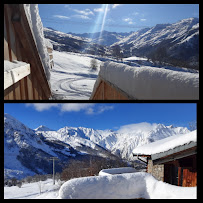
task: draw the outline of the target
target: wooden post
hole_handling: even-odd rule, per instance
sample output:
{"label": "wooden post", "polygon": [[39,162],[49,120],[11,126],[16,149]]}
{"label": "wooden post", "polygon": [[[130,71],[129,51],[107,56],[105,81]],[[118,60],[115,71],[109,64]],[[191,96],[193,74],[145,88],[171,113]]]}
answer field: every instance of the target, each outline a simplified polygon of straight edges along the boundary
{"label": "wooden post", "polygon": [[53,161],[53,185],[55,185],[55,160],[60,160],[56,157],[51,157],[49,160]]}

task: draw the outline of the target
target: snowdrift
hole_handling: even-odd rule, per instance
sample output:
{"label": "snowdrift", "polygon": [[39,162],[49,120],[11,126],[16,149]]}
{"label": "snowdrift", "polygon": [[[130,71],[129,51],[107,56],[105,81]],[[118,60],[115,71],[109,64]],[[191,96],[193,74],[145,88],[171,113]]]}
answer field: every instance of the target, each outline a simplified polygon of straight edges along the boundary
{"label": "snowdrift", "polygon": [[130,97],[128,98],[143,100],[179,100],[179,99],[186,100],[184,99],[194,100],[199,99],[199,74],[197,73],[181,72],[154,67],[145,66],[139,67],[133,67],[123,64],[112,62],[105,62],[100,68],[99,75],[95,84],[91,97],[92,99],[96,92],[101,80],[107,81],[115,87],[126,93]]}
{"label": "snowdrift", "polygon": [[68,181],[63,184],[59,191],[59,198],[64,199],[132,199],[136,198],[155,199],[196,199],[196,187],[190,187],[190,188],[175,186],[165,183],[161,181],[157,181],[152,175],[144,172],[138,172],[136,173],[131,173],[115,175],[99,176],[95,176],[79,178],[73,179]]}

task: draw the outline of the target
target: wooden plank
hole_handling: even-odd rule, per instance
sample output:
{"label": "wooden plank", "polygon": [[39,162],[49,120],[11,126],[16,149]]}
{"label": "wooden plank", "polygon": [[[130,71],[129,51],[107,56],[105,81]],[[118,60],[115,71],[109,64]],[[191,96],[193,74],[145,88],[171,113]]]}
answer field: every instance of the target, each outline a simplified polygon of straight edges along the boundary
{"label": "wooden plank", "polygon": [[8,87],[5,91],[4,89],[4,99],[7,100],[13,100],[14,98],[13,86]]}
{"label": "wooden plank", "polygon": [[12,74],[9,70],[9,72],[4,72],[4,90],[11,86],[12,84],[13,86],[13,79]]}
{"label": "wooden plank", "polygon": [[33,95],[33,91],[31,78],[31,74],[27,76],[27,86],[28,100],[33,100],[34,99]]}
{"label": "wooden plank", "polygon": [[19,81],[20,83],[20,88],[21,98],[22,100],[26,100],[25,86],[25,82],[24,78]]}
{"label": "wooden plank", "polygon": [[181,186],[182,185],[181,180],[181,172],[182,168],[180,167],[178,167],[178,186]]}
{"label": "wooden plank", "polygon": [[195,187],[197,184],[197,172],[193,172],[191,168],[184,168],[183,171],[183,179],[182,186],[185,187]]}
{"label": "wooden plank", "polygon": [[14,29],[12,24],[11,21],[11,12],[10,8],[7,9],[8,15],[8,24],[9,30],[8,34],[10,39],[9,43],[10,43],[9,45],[10,49],[11,57],[11,61],[16,60],[17,60],[16,53],[15,37]]}
{"label": "wooden plank", "polygon": [[30,64],[26,64],[26,65],[21,66],[17,68],[11,70],[11,72],[13,76],[13,82],[15,83],[19,81],[23,78],[30,74]]}
{"label": "wooden plank", "polygon": [[20,83],[18,82],[14,84],[13,84],[15,96],[15,100],[21,100],[21,96],[20,87]]}
{"label": "wooden plank", "polygon": [[8,7],[5,3],[4,5],[4,10],[5,20],[6,26],[6,30],[7,36],[6,34],[7,38],[8,50],[9,56],[9,60],[12,61],[12,57],[10,45],[10,36],[9,32],[10,34],[9,25],[8,10],[10,9]]}
{"label": "wooden plank", "polygon": [[5,13],[4,15],[4,60],[9,60],[9,51],[7,39],[7,32],[5,18]]}

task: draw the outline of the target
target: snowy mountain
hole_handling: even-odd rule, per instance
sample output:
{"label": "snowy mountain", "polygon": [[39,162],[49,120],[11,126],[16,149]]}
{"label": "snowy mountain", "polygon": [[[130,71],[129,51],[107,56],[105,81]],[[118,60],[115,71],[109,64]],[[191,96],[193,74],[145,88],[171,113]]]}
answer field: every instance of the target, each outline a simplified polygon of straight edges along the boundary
{"label": "snowy mountain", "polygon": [[54,131],[49,128],[43,125],[41,125],[37,128],[33,130],[38,131]]}
{"label": "snowy mountain", "polygon": [[119,158],[131,160],[133,159],[132,152],[134,148],[169,136],[188,133],[189,131],[187,128],[181,127],[166,126],[162,124],[154,124],[152,128],[145,129],[141,128],[125,130],[114,131],[110,130],[95,130],[91,128],[77,127],[67,127],[62,128],[57,131],[50,131],[47,127],[41,126],[34,130],[27,127],[8,114],[4,114],[4,174],[8,177],[24,177],[28,175],[33,175],[36,173],[51,173],[51,163],[48,159],[53,156],[60,158],[60,162],[56,162],[56,171],[61,171],[63,166],[71,159],[82,159],[89,156],[94,156],[108,158],[115,160]]}
{"label": "snowy mountain", "polygon": [[126,32],[124,33],[110,32],[103,30],[105,31],[100,32],[90,33],[84,33],[80,34],[72,33],[71,32],[67,34],[71,34],[75,36],[83,37],[88,38],[93,42],[101,45],[108,46],[109,46],[119,41],[128,36],[132,33],[132,31],[128,33]]}
{"label": "snowy mountain", "polygon": [[[41,130],[36,131],[29,128],[8,114],[4,114],[4,173],[5,177],[11,177],[22,178],[31,175],[37,174],[52,173],[52,164],[49,160],[50,157],[58,157],[61,161],[55,163],[56,172],[60,172],[65,165],[72,159],[86,159],[90,156],[107,157],[115,160],[117,157],[113,155],[102,147],[84,140],[83,142],[79,142],[75,145],[73,141],[69,143],[70,142],[64,142],[59,139],[61,135],[55,131],[41,131],[42,128],[37,128]],[[52,135],[52,137],[47,138],[43,136],[43,132]]]}
{"label": "snowy mountain", "polygon": [[106,54],[109,52],[107,47],[100,45],[95,43],[89,38],[82,37],[71,34],[67,34],[59,31],[57,31],[51,28],[44,28],[44,33],[45,37],[49,39],[53,45],[54,50],[79,53],[95,54],[102,55]]}
{"label": "snowy mountain", "polygon": [[180,65],[185,65],[189,67],[197,67],[199,63],[199,18],[188,18],[190,19],[185,19],[173,24],[159,24],[151,28],[145,28],[136,32],[135,32],[123,39],[115,43],[111,46],[120,45],[124,52],[124,55],[129,56],[133,55],[140,56],[146,56],[155,60],[161,59],[162,61],[167,62],[180,63]]}

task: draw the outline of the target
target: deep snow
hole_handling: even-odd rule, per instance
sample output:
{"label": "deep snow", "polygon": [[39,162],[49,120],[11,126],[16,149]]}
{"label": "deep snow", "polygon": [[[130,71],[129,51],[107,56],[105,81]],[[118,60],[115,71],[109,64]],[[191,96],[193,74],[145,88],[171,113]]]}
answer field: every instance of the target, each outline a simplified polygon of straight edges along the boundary
{"label": "deep snow", "polygon": [[[171,185],[157,180],[151,175],[147,173],[143,172],[139,172],[135,173],[129,173],[116,175],[100,176],[95,176],[79,178],[72,179],[66,182],[61,186],[62,182],[57,180],[55,185],[53,185],[53,180],[49,179],[45,181],[30,183],[23,184],[20,188],[16,186],[8,187],[4,187],[4,199],[63,199],[69,198],[73,199],[77,198],[82,199],[121,199],[133,199],[137,198],[156,199],[197,199],[197,187],[183,187]],[[40,186],[41,188],[41,195],[40,192]]]}
{"label": "deep snow", "polygon": [[190,99],[199,99],[199,74],[197,73],[181,72],[172,70],[168,70],[163,68],[152,67],[148,66],[134,67],[128,65],[115,63],[116,62],[105,62],[100,68],[99,76],[96,83],[95,83],[93,92],[91,98],[93,97],[99,84],[101,79],[104,79],[120,89],[133,99],[146,100],[174,100],[183,99],[181,100]]}
{"label": "deep snow", "polygon": [[138,198],[151,199],[196,199],[196,187],[183,187],[171,185],[155,179],[151,174],[143,172],[138,172],[136,173],[129,173],[118,175],[96,176],[86,177],[73,179],[68,181],[63,184],[59,191],[59,198],[62,199],[134,199]]}

